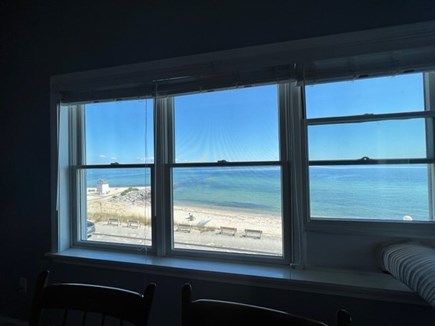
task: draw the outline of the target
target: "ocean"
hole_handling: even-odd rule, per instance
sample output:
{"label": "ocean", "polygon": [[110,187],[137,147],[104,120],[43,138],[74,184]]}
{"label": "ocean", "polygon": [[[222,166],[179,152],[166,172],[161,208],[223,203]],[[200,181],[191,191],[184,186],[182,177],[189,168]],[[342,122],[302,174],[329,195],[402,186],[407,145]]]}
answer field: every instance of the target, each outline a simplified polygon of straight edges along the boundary
{"label": "ocean", "polygon": [[311,216],[318,216],[352,218],[396,220],[403,220],[403,216],[411,216],[413,220],[418,220],[422,221],[429,220],[429,202],[428,169],[427,165],[403,166],[383,166],[337,167],[310,167],[310,190]]}
{"label": "ocean", "polygon": [[[428,170],[427,165],[401,166],[382,166],[374,166],[309,167],[309,192],[311,216],[321,218],[383,219],[388,220],[402,220],[404,216],[411,216],[413,220],[429,221],[429,203]],[[280,215],[281,209],[281,195],[280,170],[276,167],[234,167],[214,168],[202,167],[200,168],[178,168],[173,170],[173,199],[175,205],[216,207],[230,209],[241,209],[258,213],[264,212]],[[111,187],[142,187],[150,185],[150,174],[148,169],[87,169],[87,187],[95,187],[99,179],[105,179]]]}

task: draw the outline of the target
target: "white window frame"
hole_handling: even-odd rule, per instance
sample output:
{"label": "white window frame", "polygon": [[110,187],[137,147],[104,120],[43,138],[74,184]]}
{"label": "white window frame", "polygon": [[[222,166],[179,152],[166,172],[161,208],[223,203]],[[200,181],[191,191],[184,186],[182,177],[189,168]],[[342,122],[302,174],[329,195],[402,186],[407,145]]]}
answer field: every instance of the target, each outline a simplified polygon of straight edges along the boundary
{"label": "white window frame", "polygon": [[[67,148],[68,155],[61,159],[67,161],[65,168],[68,177],[63,181],[69,185],[68,195],[63,195],[65,201],[69,203],[70,211],[69,215],[70,235],[70,247],[105,248],[112,250],[124,250],[141,251],[159,256],[175,255],[180,256],[225,259],[233,259],[239,261],[263,261],[283,263],[289,263],[289,237],[284,235],[288,233],[289,213],[282,217],[283,236],[282,243],[282,256],[229,253],[222,251],[212,251],[175,249],[173,245],[174,238],[171,195],[172,191],[171,173],[172,169],[182,166],[200,167],[209,166],[277,166],[283,171],[287,165],[282,160],[262,162],[256,161],[252,162],[198,163],[175,163],[173,155],[174,145],[173,96],[167,96],[155,99],[155,150],[155,164],[88,164],[84,163],[85,151],[85,125],[84,108],[87,103],[71,104],[61,104],[57,110],[61,107],[68,107],[67,135],[67,141],[63,141],[62,145]],[[86,194],[80,190],[83,176],[79,174],[87,169],[102,169],[118,168],[150,168],[152,177],[152,200],[152,247],[127,244],[123,244],[82,240],[85,231],[79,221],[83,221],[86,216]],[[277,116],[286,116],[286,103],[280,101],[277,108]],[[281,94],[288,89],[281,85],[277,85],[277,91]],[[288,157],[285,148],[281,148],[281,156]],[[284,186],[289,183],[282,178],[281,182]]]}
{"label": "white window frame", "polygon": [[[87,164],[85,158],[86,139],[85,128],[85,104],[78,104],[76,108],[71,110],[72,121],[76,121],[70,127],[70,139],[69,146],[71,146],[70,156],[71,176],[72,181],[73,195],[71,199],[73,210],[72,216],[77,216],[71,220],[73,228],[72,232],[73,242],[73,246],[90,246],[99,247],[99,244],[83,240],[84,234],[86,234],[86,228],[83,222],[87,216],[86,201],[86,193],[82,192],[84,181],[83,173],[89,169],[134,169],[139,168],[148,169],[150,174],[151,188],[151,203],[155,202],[154,197],[154,185],[155,163],[127,163],[91,164]],[[106,243],[107,247],[120,249],[137,248],[137,246],[126,244]],[[155,221],[154,205],[151,205],[151,225],[154,225]],[[152,243],[151,246],[145,246],[143,249],[149,252],[155,252],[155,247]],[[152,239],[155,236],[152,227]],[[148,98],[142,98],[147,100]]]}
{"label": "white window frame", "polygon": [[[290,216],[287,212],[288,207],[282,207],[281,211],[282,233],[282,256],[249,254],[229,253],[214,251],[199,250],[195,251],[179,248],[173,248],[174,229],[172,225],[173,218],[172,215],[167,223],[168,227],[166,231],[168,254],[182,256],[194,256],[209,259],[222,259],[240,261],[253,261],[290,264],[291,247],[289,243],[290,236],[284,236],[289,234]],[[170,117],[167,122],[169,129],[168,134],[173,136],[170,137],[168,154],[167,171],[169,180],[173,169],[186,167],[191,168],[214,167],[279,167],[281,176],[281,188],[288,184],[287,160],[286,147],[278,139],[280,156],[278,160],[274,161],[263,161],[213,162],[199,162],[183,163],[175,162],[175,158],[173,154],[175,151],[175,137],[173,129],[175,128],[174,113],[174,98],[171,96],[168,113]],[[287,90],[288,83],[281,83],[276,85],[277,89],[277,114],[279,134],[285,134],[286,125],[280,124],[280,118],[288,115],[285,113],[289,108],[286,103],[279,100]],[[172,210],[172,203],[170,200],[167,204],[170,213]],[[284,189],[281,190],[281,204],[284,205],[283,197]],[[170,181],[168,192],[171,193],[172,182]],[[253,87],[262,86],[262,85],[248,85]],[[170,194],[165,198],[171,198]]]}
{"label": "white window frame", "polygon": [[[52,159],[52,219],[53,223],[52,252],[59,253],[77,245],[73,231],[74,205],[70,200],[75,190],[68,169],[70,162],[64,159],[66,155],[61,146],[71,136],[58,126],[63,124],[61,103],[84,103],[95,100],[125,99],[152,95],[155,99],[155,133],[159,135],[156,141],[155,176],[164,183],[155,185],[155,210],[166,217],[154,222],[153,227],[155,246],[155,255],[162,257],[172,253],[170,240],[167,236],[170,226],[170,208],[165,199],[169,194],[168,152],[160,150],[167,147],[171,140],[167,133],[168,109],[172,104],[170,95],[209,89],[258,84],[272,81],[280,84],[280,116],[281,158],[284,178],[283,193],[291,194],[283,202],[283,219],[286,229],[284,246],[288,251],[281,263],[300,267],[319,266],[346,268],[373,267],[373,262],[369,262],[373,246],[380,241],[402,238],[430,241],[435,233],[435,225],[431,223],[413,223],[366,221],[329,221],[313,220],[308,217],[307,182],[307,149],[301,88],[302,82],[349,79],[367,75],[372,76],[387,75],[410,70],[417,71],[431,70],[435,66],[433,45],[435,41],[435,22],[424,23],[323,37],[187,57],[52,77],[51,120],[53,154]],[[338,246],[347,245],[349,252],[356,248],[361,254],[354,257],[336,255],[325,265],[320,247],[332,238]],[[349,242],[355,235],[364,237],[366,241],[363,245]],[[433,104],[435,96],[432,90],[426,100]],[[105,249],[120,249],[109,246]],[[209,255],[202,255],[203,260]]]}
{"label": "white window frame", "polygon": [[[404,120],[413,119],[424,119],[425,123],[425,132],[426,158],[399,158],[375,159],[368,157],[364,157],[357,159],[336,159],[314,160],[308,160],[307,167],[314,166],[324,166],[369,165],[373,166],[380,165],[423,164],[429,165],[428,189],[429,197],[429,213],[430,221],[435,220],[433,209],[433,203],[435,199],[435,195],[432,191],[432,187],[435,183],[435,177],[433,173],[435,161],[433,132],[435,120],[435,108],[431,106],[429,100],[435,93],[434,72],[422,72],[423,86],[424,107],[422,111],[404,112],[397,112],[377,114],[364,114],[345,116],[337,116],[313,118],[304,118],[304,124],[307,135],[309,126],[317,126],[334,125],[352,123],[357,123]],[[356,220],[351,218],[333,218],[344,220]],[[324,219],[310,215],[310,219]],[[386,220],[378,219],[373,222],[380,222]],[[307,139],[307,149],[309,140]],[[346,82],[351,80],[342,80]],[[309,192],[306,197],[309,198]],[[393,75],[385,75],[388,77]],[[308,185],[310,180],[307,180]]]}

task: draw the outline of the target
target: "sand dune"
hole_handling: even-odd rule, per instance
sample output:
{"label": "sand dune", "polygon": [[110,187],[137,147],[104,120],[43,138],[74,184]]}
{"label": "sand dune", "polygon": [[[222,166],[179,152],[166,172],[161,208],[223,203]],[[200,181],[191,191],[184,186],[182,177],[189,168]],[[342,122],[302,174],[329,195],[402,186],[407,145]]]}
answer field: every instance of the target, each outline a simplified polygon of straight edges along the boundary
{"label": "sand dune", "polygon": [[[212,207],[188,205],[182,206],[178,205],[174,207],[174,224],[189,224],[194,227],[199,226],[210,228],[219,228],[222,226],[238,228],[238,230],[251,229],[257,229],[270,236],[281,238],[282,230],[281,217],[271,213],[267,214],[239,208]],[[132,216],[142,219],[151,217],[151,207],[149,193],[149,188],[137,188],[139,191],[132,191],[124,195],[120,195],[129,188],[120,187],[118,188],[111,188],[109,193],[100,195],[95,192],[88,192],[88,202],[87,200],[88,215],[95,213],[101,213],[105,215]]]}

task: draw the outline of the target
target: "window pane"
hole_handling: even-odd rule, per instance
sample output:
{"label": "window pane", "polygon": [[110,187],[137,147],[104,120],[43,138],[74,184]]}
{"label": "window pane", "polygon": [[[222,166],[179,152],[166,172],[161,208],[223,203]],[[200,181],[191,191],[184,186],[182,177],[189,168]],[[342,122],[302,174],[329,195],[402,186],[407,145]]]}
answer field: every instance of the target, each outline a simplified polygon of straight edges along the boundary
{"label": "window pane", "polygon": [[306,110],[308,118],[315,118],[341,116],[403,112],[420,111],[424,111],[423,78],[423,74],[409,74],[405,75],[392,76],[331,83],[319,84],[305,87],[306,97]]}
{"label": "window pane", "polygon": [[410,220],[427,221],[431,220],[429,209],[429,165],[402,165],[398,166],[384,165],[377,166],[355,166],[309,167],[310,181],[310,206],[312,218],[339,218],[362,219],[398,220]]}
{"label": "window pane", "polygon": [[86,188],[84,192],[86,197],[86,205],[82,214],[81,235],[82,240],[128,244],[151,245],[151,205],[150,168],[118,168],[116,169],[90,169],[82,170],[84,184]]}
{"label": "window pane", "polygon": [[407,158],[426,158],[425,123],[425,119],[410,119],[408,120],[380,121],[376,122],[354,123],[323,125],[308,126],[309,155],[309,160],[329,160],[352,159],[359,159],[363,157],[368,157],[372,159]]}
{"label": "window pane", "polygon": [[261,255],[282,256],[283,252],[281,204],[281,182],[280,167],[252,167],[218,168],[202,167],[204,168],[173,168],[173,202],[174,248],[210,251],[228,252]]}
{"label": "window pane", "polygon": [[132,100],[130,101],[121,101],[90,104],[85,105],[85,118],[86,160],[85,164],[100,164],[121,163],[125,164],[142,163],[150,163],[154,161],[153,155],[154,151],[153,146],[153,100]]}
{"label": "window pane", "polygon": [[221,160],[232,161],[275,161],[279,159],[277,86],[274,85],[197,94],[193,95],[179,96],[175,98],[175,159],[176,163],[189,162],[216,162]]}

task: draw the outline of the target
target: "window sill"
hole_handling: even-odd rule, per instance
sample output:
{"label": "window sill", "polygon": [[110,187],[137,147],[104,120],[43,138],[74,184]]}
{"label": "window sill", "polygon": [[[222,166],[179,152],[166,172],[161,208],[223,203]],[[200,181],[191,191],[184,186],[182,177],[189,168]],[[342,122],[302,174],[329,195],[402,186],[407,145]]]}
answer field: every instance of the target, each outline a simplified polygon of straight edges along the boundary
{"label": "window sill", "polygon": [[147,273],[192,279],[197,279],[214,281],[219,280],[230,283],[259,286],[306,292],[352,297],[393,302],[427,305],[420,297],[405,285],[388,274],[373,272],[363,272],[312,268],[303,270],[293,269],[287,266],[248,264],[209,261],[180,258],[146,256],[138,254],[90,249],[75,248],[56,253],[47,254],[56,262],[126,270],[138,272],[142,272],[146,269]]}

